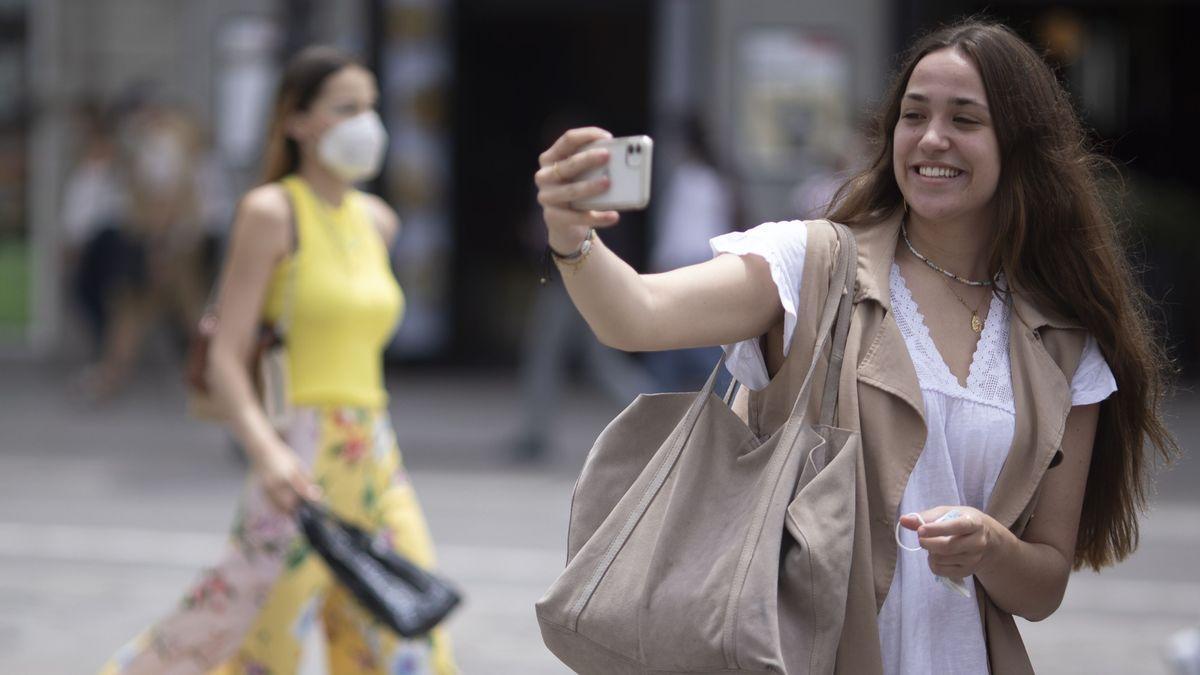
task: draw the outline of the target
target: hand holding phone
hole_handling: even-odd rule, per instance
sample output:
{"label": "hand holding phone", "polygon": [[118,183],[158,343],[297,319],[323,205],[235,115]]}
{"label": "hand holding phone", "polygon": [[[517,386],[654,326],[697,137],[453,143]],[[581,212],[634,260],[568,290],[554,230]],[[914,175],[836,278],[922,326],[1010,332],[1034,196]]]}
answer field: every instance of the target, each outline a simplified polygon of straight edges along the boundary
{"label": "hand holding phone", "polygon": [[580,151],[585,151],[597,148],[606,148],[610,154],[606,165],[588,171],[579,177],[580,182],[606,176],[610,179],[610,189],[599,195],[571,202],[572,208],[579,210],[614,211],[636,210],[646,208],[650,199],[653,141],[648,135],[638,135],[602,140],[589,144]]}

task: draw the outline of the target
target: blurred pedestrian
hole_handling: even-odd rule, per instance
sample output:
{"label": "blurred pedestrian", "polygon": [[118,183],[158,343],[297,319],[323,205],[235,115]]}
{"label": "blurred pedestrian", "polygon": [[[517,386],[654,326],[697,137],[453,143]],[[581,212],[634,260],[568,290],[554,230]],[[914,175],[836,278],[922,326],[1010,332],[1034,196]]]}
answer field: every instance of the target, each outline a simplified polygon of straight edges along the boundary
{"label": "blurred pedestrian", "polygon": [[[209,382],[226,409],[230,427],[251,459],[252,467],[224,555],[216,566],[206,571],[174,611],[123,648],[106,667],[104,673],[198,673],[202,672],[295,673],[310,627],[323,626],[331,672],[394,673],[455,672],[447,641],[440,629],[417,641],[400,639],[366,613],[332,577],[298,530],[293,514],[300,500],[321,500],[338,515],[365,528],[421,566],[434,565],[433,546],[415,494],[403,466],[387,412],[382,365],[382,352],[401,315],[404,299],[390,268],[388,250],[401,224],[386,202],[353,186],[377,174],[386,148],[386,133],[376,111],[378,92],[375,76],[352,59],[330,48],[310,47],[287,65],[276,101],[267,147],[265,182],[245,195],[239,207],[220,287],[218,326],[209,351]],[[287,352],[286,423],[278,432],[268,419],[247,366],[264,321],[281,329]]]}
{"label": "blurred pedestrian", "polygon": [[834,201],[839,189],[860,167],[855,165],[863,153],[862,143],[858,135],[853,135],[839,147],[818,153],[802,178],[793,189],[790,196],[796,217],[802,220],[818,219],[826,216],[836,206]]}
{"label": "blurred pedestrian", "polygon": [[[1136,284],[1099,185],[1097,166],[1067,94],[1035,50],[1002,25],[968,21],[931,32],[915,43],[881,105],[874,131],[877,152],[847,184],[830,218],[849,226],[858,244],[857,281],[838,404],[839,426],[859,431],[862,443],[853,547],[844,616],[817,617],[838,626],[837,673],[1032,673],[1013,616],[1040,621],[1058,609],[1072,569],[1113,565],[1134,551],[1153,454],[1172,457],[1178,449],[1158,414],[1167,359],[1144,318],[1147,299]],[[770,223],[713,239],[714,260],[658,275],[639,275],[610,251],[593,230],[616,225],[618,213],[573,210],[572,202],[607,190],[605,178],[581,181],[577,177],[607,160],[604,152],[578,150],[609,133],[591,127],[569,131],[542,155],[536,180],[552,247],[575,305],[606,344],[637,351],[724,344],[732,373],[753,391],[734,405],[759,439],[774,433],[786,420],[807,369],[836,239],[818,220]]]}
{"label": "blurred pedestrian", "polygon": [[124,250],[126,245],[124,221],[128,218],[128,196],[126,186],[118,166],[113,114],[98,104],[89,104],[80,107],[78,119],[82,132],[82,148],[78,160],[65,179],[60,217],[64,236],[63,262],[66,281],[88,331],[90,361],[100,360],[112,312],[113,298],[126,268]]}
{"label": "blurred pedestrian", "polygon": [[162,325],[171,330],[176,353],[181,354],[185,336],[198,319],[206,299],[205,252],[212,249],[209,221],[227,214],[228,194],[219,190],[201,129],[188,114],[139,88],[122,104],[114,139],[100,138],[93,144],[107,149],[104,154],[83,164],[68,183],[64,216],[68,233],[94,231],[79,262],[81,293],[89,321],[99,334],[97,362],[76,382],[81,394],[99,402],[118,392],[129,379],[148,333]]}
{"label": "blurred pedestrian", "polygon": [[[538,461],[547,457],[562,396],[562,391],[572,364],[577,362],[585,379],[593,383],[612,400],[621,404],[629,403],[639,394],[655,390],[654,381],[635,359],[602,344],[597,340],[573,305],[561,283],[541,283],[537,289],[527,317],[518,370],[521,399],[520,424],[509,450],[518,461]],[[531,195],[529,211],[521,226],[521,238],[532,258],[544,264],[546,237],[537,202]],[[579,119],[578,112],[559,111],[547,117],[543,127],[543,138],[548,141],[567,127],[567,119]]]}
{"label": "blurred pedestrian", "polygon": [[[656,274],[703,262],[711,257],[710,240],[734,229],[737,218],[736,201],[732,183],[720,170],[708,136],[698,116],[692,113],[683,120],[684,155],[682,160],[669,177],[660,207],[651,250],[650,271]],[[661,391],[687,391],[700,388],[720,357],[720,347],[712,346],[689,349],[657,351],[645,355],[646,368],[655,379]],[[717,386],[720,390],[728,378],[723,376]]]}

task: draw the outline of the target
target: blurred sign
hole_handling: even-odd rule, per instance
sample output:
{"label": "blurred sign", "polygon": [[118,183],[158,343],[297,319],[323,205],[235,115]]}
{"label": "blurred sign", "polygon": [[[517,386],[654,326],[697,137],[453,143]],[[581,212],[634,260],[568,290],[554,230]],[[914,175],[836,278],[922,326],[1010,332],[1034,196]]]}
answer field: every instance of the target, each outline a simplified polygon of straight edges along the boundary
{"label": "blurred sign", "polygon": [[246,169],[254,165],[260,157],[262,139],[266,138],[269,109],[278,78],[277,51],[281,37],[278,27],[266,16],[244,15],[229,19],[220,29],[217,38],[217,56],[215,129],[218,149],[230,166]]}
{"label": "blurred sign", "polygon": [[738,90],[735,94],[734,135],[735,151],[740,167],[748,174],[765,178],[793,179],[812,164],[826,164],[841,154],[842,146],[848,142],[851,72],[850,49],[842,41],[820,33],[796,28],[751,28],[738,43]]}
{"label": "blurred sign", "polygon": [[391,142],[385,179],[385,193],[402,218],[402,228],[394,253],[395,271],[407,298],[405,317],[389,352],[406,357],[428,357],[441,350],[448,343],[450,320],[450,258],[452,250],[452,224],[450,220],[451,136],[448,95],[452,77],[451,50],[447,29],[449,7],[443,0],[390,0],[385,6],[385,38],[380,59],[380,75]]}

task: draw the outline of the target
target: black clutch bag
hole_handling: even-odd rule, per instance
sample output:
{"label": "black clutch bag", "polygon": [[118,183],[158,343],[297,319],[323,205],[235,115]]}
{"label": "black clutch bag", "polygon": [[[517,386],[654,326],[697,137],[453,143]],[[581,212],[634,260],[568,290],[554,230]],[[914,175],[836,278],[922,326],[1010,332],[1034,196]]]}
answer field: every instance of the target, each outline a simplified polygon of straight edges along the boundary
{"label": "black clutch bag", "polygon": [[323,506],[309,502],[302,502],[298,510],[299,523],[312,547],[320,554],[338,582],[347,587],[365,609],[404,638],[415,638],[427,633],[444,619],[461,601],[461,595],[445,580],[419,567],[359,528],[339,518]]}

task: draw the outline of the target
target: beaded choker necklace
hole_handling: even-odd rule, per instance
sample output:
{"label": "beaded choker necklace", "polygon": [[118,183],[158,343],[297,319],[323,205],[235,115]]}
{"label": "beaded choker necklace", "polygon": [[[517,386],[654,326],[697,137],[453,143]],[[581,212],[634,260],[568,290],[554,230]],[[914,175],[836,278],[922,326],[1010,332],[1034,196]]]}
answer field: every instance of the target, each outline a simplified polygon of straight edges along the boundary
{"label": "beaded choker necklace", "polygon": [[906,228],[906,223],[902,222],[901,227],[902,236],[907,247],[912,254],[932,269],[960,283],[971,286],[992,286],[992,280],[986,280],[980,281],[967,279],[959,276],[941,267],[916,250],[909,239]]}

